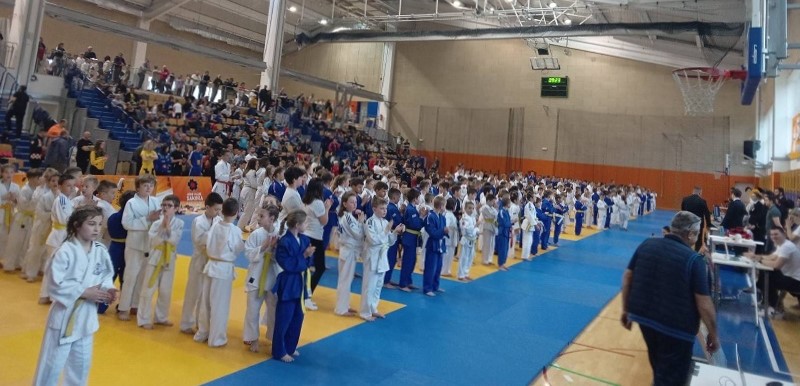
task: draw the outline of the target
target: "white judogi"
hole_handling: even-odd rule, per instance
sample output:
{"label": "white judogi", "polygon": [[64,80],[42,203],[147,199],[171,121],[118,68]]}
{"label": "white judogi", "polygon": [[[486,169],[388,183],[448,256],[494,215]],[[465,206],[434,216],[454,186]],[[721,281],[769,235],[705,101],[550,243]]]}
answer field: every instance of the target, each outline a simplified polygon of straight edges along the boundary
{"label": "white judogi", "polygon": [[23,273],[28,280],[34,279],[38,276],[38,272],[44,269],[44,262],[47,258],[46,253],[45,242],[51,229],[51,213],[55,196],[58,192],[45,187],[42,190],[36,204],[36,210],[27,252],[23,261]]}
{"label": "white judogi", "polygon": [[103,214],[102,231],[103,238],[102,243],[108,247],[110,245],[111,239],[110,235],[108,233],[108,229],[107,222],[109,218],[112,214],[116,213],[116,210],[111,203],[101,199],[98,199],[97,206],[101,209]]}
{"label": "white judogi", "polygon": [[511,202],[508,210],[510,217],[512,225],[512,231],[511,238],[512,236],[511,244],[509,248],[508,257],[516,258],[515,250],[517,245],[515,233],[519,232],[520,226],[520,219],[519,221],[520,210],[521,210],[519,205],[513,202]]}
{"label": "white judogi", "polygon": [[9,184],[0,183],[0,245],[6,245],[13,222],[14,214],[15,202],[20,193],[19,186],[12,182],[7,183]]}
{"label": "white judogi", "polygon": [[50,281],[48,295],[52,300],[33,384],[39,386],[57,385],[63,369],[65,385],[84,385],[88,383],[88,375],[92,357],[93,335],[99,328],[97,309],[98,304],[80,297],[87,288],[98,286],[102,289],[114,288],[112,280],[113,272],[112,264],[106,248],[98,242],[93,242],[88,254],[77,240],[72,239],[67,241],[56,251],[47,276]]}
{"label": "white judogi", "polygon": [[459,260],[459,265],[458,278],[463,279],[469,276],[469,272],[471,268],[475,254],[476,242],[478,235],[478,231],[476,227],[476,221],[474,216],[464,214],[460,221],[462,236],[460,241],[462,246],[462,249]]}
{"label": "white judogi", "polygon": [[605,227],[606,220],[607,214],[607,208],[608,206],[602,197],[601,197],[597,204],[598,212],[598,217],[597,215],[599,229],[604,229]]}
{"label": "white judogi", "polygon": [[118,308],[119,312],[128,312],[132,306],[138,303],[144,276],[144,266],[147,261],[147,255],[150,251],[149,232],[152,222],[147,219],[150,213],[160,209],[160,200],[153,196],[142,198],[137,194],[127,202],[123,212],[122,225],[128,231],[126,241],[124,256],[126,264],[123,281],[130,284],[122,287]]}
{"label": "white judogi", "polygon": [[350,307],[351,287],[355,271],[356,263],[364,248],[365,224],[357,220],[353,214],[349,212],[345,212],[343,216],[339,219],[339,259],[337,263],[338,268],[337,298],[334,313],[338,315],[346,315]]}
{"label": "white judogi", "polygon": [[185,291],[180,328],[183,331],[194,329],[197,324],[197,318],[199,310],[199,304],[203,288],[203,283],[205,276],[203,271],[208,260],[206,249],[208,237],[208,233],[212,226],[220,221],[220,217],[209,218],[204,214],[194,218],[191,231],[193,250],[188,270],[188,278]]}
{"label": "white judogi", "polygon": [[70,200],[72,204],[73,208],[77,209],[83,206],[90,205],[95,205],[101,200],[95,196],[88,198],[82,195],[78,195]]}
{"label": "white judogi", "polygon": [[523,213],[524,219],[521,224],[522,238],[522,245],[521,258],[525,260],[530,260],[533,240],[533,235],[539,222],[537,217],[534,203],[529,201],[525,205],[523,208]]}
{"label": "white judogi", "polygon": [[[424,271],[425,261],[425,248],[429,236],[425,230],[424,226],[420,231],[421,241],[421,246],[417,250],[418,259],[417,257],[417,263],[419,267],[419,270]],[[427,211],[427,213],[432,213],[433,209],[432,205],[428,205],[427,203],[424,203],[417,209],[420,214],[423,210],[419,210],[424,207]]]}
{"label": "white judogi", "polygon": [[445,253],[443,257],[441,275],[452,275],[452,264],[454,259],[454,255],[460,240],[460,237],[458,233],[459,226],[458,221],[452,211],[445,211],[446,229],[449,230],[445,241],[446,245]]}
{"label": "white judogi", "polygon": [[236,168],[231,174],[231,180],[232,184],[230,197],[236,199],[240,201],[240,211],[241,209],[241,199],[242,201],[241,195],[242,185],[243,181],[242,180],[244,172],[242,168]]}
{"label": "white judogi", "polygon": [[[164,220],[163,217],[151,225],[149,232],[150,250],[144,273],[141,293],[138,302],[137,323],[140,327],[154,323],[153,317],[152,298],[158,290],[155,313],[155,323],[163,323],[168,322],[168,315],[171,302],[171,296],[173,284],[175,263],[177,254],[177,246],[181,239],[184,225],[183,221],[174,216],[170,222],[168,232],[164,230],[162,224]],[[169,255],[165,256],[166,251]]]}
{"label": "white judogi", "polygon": [[251,233],[244,245],[245,255],[249,261],[246,283],[247,303],[244,325],[243,340],[247,342],[257,341],[259,337],[259,317],[262,304],[266,305],[262,320],[266,322],[267,329],[266,338],[271,341],[274,332],[276,305],[277,307],[277,296],[271,291],[275,284],[278,274],[282,271],[274,257],[274,245],[269,251],[262,248],[265,241],[270,237],[274,237],[277,243],[278,231],[276,226],[271,232],[261,227]]}
{"label": "white judogi", "polygon": [[[268,192],[269,188],[272,183],[272,179],[266,176],[266,170],[262,168],[257,173],[257,177],[259,186],[256,192],[256,197],[254,201],[255,206],[253,208],[252,212],[256,212],[254,210],[263,206],[264,202],[268,196]],[[251,229],[255,229],[258,225],[257,217],[251,215],[249,224]],[[261,176],[258,174],[261,173]],[[247,207],[245,210],[247,211]]]}
{"label": "white judogi", "polygon": [[27,183],[17,196],[17,201],[16,206],[17,212],[13,220],[7,243],[5,245],[3,256],[3,267],[6,272],[11,272],[22,266],[23,251],[28,247],[30,238],[30,233],[35,213],[36,201],[33,200],[34,191]]}
{"label": "white judogi", "polygon": [[223,199],[229,198],[228,189],[227,185],[230,181],[231,175],[230,164],[226,162],[221,158],[215,166],[215,182],[212,188],[212,192],[215,192],[221,195]]}
{"label": "white judogi", "polygon": [[617,205],[619,212],[618,218],[619,220],[619,224],[623,229],[627,230],[628,223],[630,216],[630,206],[622,199],[618,199]]}
{"label": "white judogi", "polygon": [[244,230],[245,226],[249,225],[257,204],[256,199],[256,192],[259,187],[255,170],[249,170],[244,176],[242,184],[242,190],[240,196],[240,205],[243,211],[238,222],[238,225],[240,229]]}
{"label": "white judogi", "polygon": [[482,219],[482,248],[483,264],[487,265],[491,263],[494,252],[495,238],[497,231],[497,222],[498,210],[490,205],[483,205],[480,210]]}
{"label": "white judogi", "polygon": [[67,236],[67,223],[74,209],[70,200],[67,196],[60,192],[53,203],[51,214],[51,220],[52,228],[45,242],[46,254],[46,258],[44,268],[44,275],[40,290],[40,299],[47,298],[49,291],[47,287],[49,284],[48,276],[50,271],[48,268],[52,260],[53,255],[58,248],[63,244]]}
{"label": "white judogi", "polygon": [[232,284],[235,277],[233,264],[238,254],[244,250],[244,244],[242,240],[242,231],[231,223],[220,221],[212,226],[209,232],[206,248],[209,259],[204,268],[203,288],[200,302],[198,318],[198,330],[194,337],[195,341],[202,342],[207,340],[210,347],[219,347],[227,343],[227,325],[230,307]]}
{"label": "white judogi", "polygon": [[385,273],[389,270],[388,257],[388,247],[396,242],[396,234],[388,229],[388,221],[382,218],[375,216],[371,216],[366,222],[365,226],[366,240],[366,244],[364,260],[364,272],[362,286],[360,316],[365,319],[371,319],[373,314],[378,313],[378,306]]}

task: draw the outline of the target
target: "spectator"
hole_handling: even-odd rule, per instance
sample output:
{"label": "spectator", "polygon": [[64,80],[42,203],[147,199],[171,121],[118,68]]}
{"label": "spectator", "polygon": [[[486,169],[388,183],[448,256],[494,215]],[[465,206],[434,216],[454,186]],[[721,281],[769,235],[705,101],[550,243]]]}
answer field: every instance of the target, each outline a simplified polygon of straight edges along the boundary
{"label": "spectator", "polygon": [[728,208],[721,224],[726,230],[741,228],[744,226],[744,218],[747,213],[744,205],[741,200],[742,192],[736,188],[731,188],[731,199],[728,205]]}
{"label": "spectator", "polygon": [[800,293],[800,251],[796,245],[787,239],[786,233],[783,228],[775,227],[770,230],[770,238],[772,242],[777,248],[774,253],[767,255],[758,255],[748,252],[744,255],[758,262],[775,269],[767,272],[762,271],[762,278],[759,279],[759,287],[763,279],[763,274],[769,275],[768,301],[769,305],[768,313],[769,317],[782,320],[783,314],[782,306],[779,302],[779,291],[783,290],[793,294]]}
{"label": "spectator", "polygon": [[70,150],[72,143],[72,141],[66,130],[62,130],[59,136],[50,143],[47,150],[45,160],[46,166],[51,167],[62,173],[69,167],[70,159]]}
{"label": "spectator", "polygon": [[97,59],[97,55],[96,54],[93,50],[93,48],[92,46],[88,46],[87,49],[83,55],[83,58],[86,60],[90,60]]}
{"label": "spectator", "polygon": [[31,168],[40,168],[44,157],[44,149],[47,131],[45,130],[39,130],[36,136],[32,137],[30,141],[30,164]]}
{"label": "spectator", "polygon": [[119,53],[113,60],[113,74],[112,78],[114,84],[119,83],[120,79],[123,72],[123,68],[126,66],[126,62],[123,56],[123,53]]}
{"label": "spectator", "polygon": [[44,42],[42,37],[40,37],[36,58],[35,68],[35,72],[37,72],[38,73],[42,62],[44,59],[47,51],[46,50],[46,46]]}
{"label": "spectator", "polygon": [[692,194],[686,197],[682,200],[681,209],[683,211],[687,211],[692,213],[701,218],[701,231],[700,236],[696,241],[695,250],[699,251],[705,240],[706,233],[711,224],[710,212],[706,201],[701,196],[703,190],[699,187],[695,187]]}
{"label": "spectator", "polygon": [[23,85],[19,87],[18,91],[13,94],[9,101],[9,106],[5,116],[6,129],[9,133],[11,130],[11,119],[14,118],[16,122],[16,128],[15,132],[17,137],[21,136],[25,115],[30,98],[26,91],[27,91],[27,87]]}
{"label": "spectator", "polygon": [[93,143],[91,140],[91,132],[85,131],[80,139],[76,142],[76,166],[81,169],[81,173],[87,173],[89,169],[90,161],[90,154],[93,149]]}
{"label": "spectator", "polygon": [[90,153],[90,168],[89,173],[93,175],[104,175],[104,171],[107,158],[105,147],[105,141],[99,139],[94,145],[92,150]]}
{"label": "spectator", "polygon": [[220,87],[224,84],[221,78],[221,75],[218,75],[213,81],[212,85],[212,89],[211,98],[209,99],[212,103],[216,101],[216,97]]}

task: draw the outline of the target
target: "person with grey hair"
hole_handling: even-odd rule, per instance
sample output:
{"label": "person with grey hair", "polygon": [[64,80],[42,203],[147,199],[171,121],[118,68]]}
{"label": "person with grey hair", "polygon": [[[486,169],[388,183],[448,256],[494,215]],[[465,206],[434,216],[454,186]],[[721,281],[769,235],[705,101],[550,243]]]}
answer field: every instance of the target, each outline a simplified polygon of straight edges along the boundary
{"label": "person with grey hair", "polygon": [[637,248],[622,278],[622,311],[621,322],[624,328],[630,330],[633,322],[638,323],[648,349],[648,357],[653,371],[653,386],[688,384],[691,375],[692,349],[701,319],[708,329],[706,348],[709,353],[713,353],[719,349],[720,345],[717,333],[716,314],[710,295],[706,260],[703,255],[710,253],[704,248],[700,254],[692,249],[702,230],[700,217],[687,211],[681,211],[674,216],[670,225],[670,233],[661,238],[651,238],[646,240]]}

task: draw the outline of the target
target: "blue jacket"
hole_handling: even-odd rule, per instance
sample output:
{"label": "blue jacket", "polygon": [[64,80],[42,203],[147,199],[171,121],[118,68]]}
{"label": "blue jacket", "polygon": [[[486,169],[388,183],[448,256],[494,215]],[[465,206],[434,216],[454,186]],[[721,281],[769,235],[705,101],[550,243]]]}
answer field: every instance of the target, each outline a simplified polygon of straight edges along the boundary
{"label": "blue jacket", "polygon": [[339,200],[337,196],[333,194],[331,190],[324,186],[323,193],[323,201],[331,198],[332,204],[328,213],[328,221],[324,227],[324,230],[327,231],[331,230],[338,225],[338,216],[337,211],[339,204]]}
{"label": "blue jacket", "polygon": [[538,220],[542,222],[545,227],[549,227],[551,223],[551,217],[542,210],[542,208],[536,208],[536,215]]}
{"label": "blue jacket", "polygon": [[110,237],[113,239],[123,240],[122,243],[123,243],[127,236],[127,230],[123,227],[121,223],[123,210],[121,210],[111,215],[110,215],[107,221],[107,229]]}
{"label": "blue jacket", "polygon": [[437,253],[443,253],[446,251],[446,247],[444,238],[448,237],[444,232],[446,225],[446,220],[444,215],[442,215],[432,212],[427,215],[425,226],[425,230],[428,235],[426,247],[426,251]]}
{"label": "blue jacket", "polygon": [[299,242],[291,232],[287,232],[279,240],[275,252],[275,258],[277,263],[283,270],[277,277],[276,283],[272,290],[277,296],[279,301],[288,301],[301,299],[301,297],[308,298],[306,281],[304,276],[310,264],[309,258],[304,257],[304,253],[310,244],[310,240],[306,235],[299,234]]}
{"label": "blue jacket", "polygon": [[[392,229],[394,229],[398,226],[403,222],[403,217],[395,203],[390,202],[387,206],[387,214],[385,218],[388,221],[393,221]],[[401,241],[399,237],[394,244],[396,245]]]}
{"label": "blue jacket", "polygon": [[420,217],[416,209],[413,205],[409,204],[406,208],[402,221],[406,228],[406,230],[402,235],[401,242],[403,246],[413,247],[416,248],[420,230],[422,229],[425,224],[424,219]]}
{"label": "blue jacket", "polygon": [[285,193],[286,189],[286,187],[283,183],[278,181],[274,181],[270,186],[268,189],[268,194],[273,196],[277,198],[278,202],[281,202]]}
{"label": "blue jacket", "polygon": [[512,223],[509,212],[505,208],[501,208],[498,213],[497,222],[498,232],[497,237],[507,240],[510,238]]}
{"label": "blue jacket", "polygon": [[582,218],[583,218],[587,209],[587,206],[585,205],[580,201],[576,201],[575,205],[576,213],[576,219],[579,215],[581,219]]}

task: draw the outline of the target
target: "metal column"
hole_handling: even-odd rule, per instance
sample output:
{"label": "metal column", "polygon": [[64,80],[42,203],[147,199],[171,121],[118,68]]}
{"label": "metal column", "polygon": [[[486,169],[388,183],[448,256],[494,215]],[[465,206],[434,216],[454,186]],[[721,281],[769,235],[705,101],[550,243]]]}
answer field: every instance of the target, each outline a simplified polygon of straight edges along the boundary
{"label": "metal column", "polygon": [[[11,58],[7,60],[6,66],[16,69],[17,79],[20,85],[27,85],[31,76],[34,72],[39,39],[41,35],[41,28],[43,21],[45,4],[45,0],[16,0],[13,13],[10,31],[8,40],[11,45],[16,47]],[[56,45],[51,42],[52,49]]]}
{"label": "metal column", "polygon": [[270,0],[267,27],[267,31],[263,59],[267,69],[261,73],[261,85],[267,85],[275,96],[279,91],[278,86],[279,82],[280,70],[283,42],[284,18],[286,9],[285,0]]}

